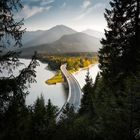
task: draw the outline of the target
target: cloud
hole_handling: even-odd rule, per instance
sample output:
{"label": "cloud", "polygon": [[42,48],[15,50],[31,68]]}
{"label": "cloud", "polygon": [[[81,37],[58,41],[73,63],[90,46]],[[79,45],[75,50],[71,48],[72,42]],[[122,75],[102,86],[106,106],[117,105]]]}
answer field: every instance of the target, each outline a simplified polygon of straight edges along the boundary
{"label": "cloud", "polygon": [[31,7],[35,6],[39,7],[39,6],[43,7],[52,3],[56,1],[54,0],[29,0],[27,1],[28,0],[24,1],[24,4],[30,6]]}
{"label": "cloud", "polygon": [[76,16],[76,20],[79,20],[83,18],[91,12],[93,8],[92,5],[91,0],[84,0],[81,6],[82,9],[80,14],[77,18]]}
{"label": "cloud", "polygon": [[65,8],[66,6],[66,2],[64,2],[61,6],[61,8]]}
{"label": "cloud", "polygon": [[100,10],[98,11],[103,10],[104,10],[106,6],[106,4],[104,3],[96,3],[98,4],[94,5],[93,9],[94,7],[94,10]]}
{"label": "cloud", "polygon": [[40,6],[45,6],[50,4],[56,1],[52,0],[46,0],[48,1],[44,0],[41,2],[40,1]]}
{"label": "cloud", "polygon": [[[91,6],[89,7],[88,8],[89,4],[86,8],[86,6],[85,4],[86,9],[81,12],[79,16],[74,19],[79,20],[80,20],[92,13],[95,14],[99,14],[100,12],[102,14],[103,13],[106,6],[105,3],[98,3],[93,6],[89,5]],[[102,11],[103,12],[101,12],[101,11]]]}
{"label": "cloud", "polygon": [[36,6],[30,7],[27,5],[25,5],[23,9],[22,9],[18,15],[16,15],[16,18],[19,18],[23,17],[21,18],[27,19],[35,15],[44,11],[49,11],[51,8],[51,6],[43,7],[38,7]]}
{"label": "cloud", "polygon": [[18,19],[18,18],[22,18],[27,19],[35,15],[44,11],[48,11],[52,8],[51,4],[56,1],[54,0],[25,0],[23,5],[24,5],[23,9],[14,17]]}
{"label": "cloud", "polygon": [[92,3],[88,0],[84,0],[84,1],[81,7],[84,9],[88,8],[91,4]]}
{"label": "cloud", "polygon": [[77,18],[76,16],[76,20],[78,20],[82,19],[90,13],[92,12],[93,8],[94,7],[92,7],[88,8],[85,12],[82,12]]}

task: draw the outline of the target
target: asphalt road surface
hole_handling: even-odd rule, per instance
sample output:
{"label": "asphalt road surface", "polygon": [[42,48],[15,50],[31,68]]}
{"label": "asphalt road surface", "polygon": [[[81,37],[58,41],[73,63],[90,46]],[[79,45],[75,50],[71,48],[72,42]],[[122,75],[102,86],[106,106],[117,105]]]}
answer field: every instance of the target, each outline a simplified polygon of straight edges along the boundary
{"label": "asphalt road surface", "polygon": [[82,92],[78,82],[77,81],[73,75],[68,72],[66,68],[66,64],[65,64],[61,66],[61,70],[66,79],[68,83],[69,89],[69,93],[67,101],[68,104],[69,102],[69,105],[73,105],[73,106],[76,112],[79,108],[81,103],[81,98]]}
{"label": "asphalt road surface", "polygon": [[69,105],[74,107],[74,111],[77,112],[79,110],[81,102],[82,92],[79,84],[73,75],[67,71],[66,66],[66,64],[62,65],[60,69],[61,69],[61,71],[66,79],[67,83],[68,83],[69,89],[68,97],[66,102],[60,110],[57,116],[56,121],[57,122],[59,122],[60,119],[63,114],[63,110],[66,106],[66,104],[70,104]]}

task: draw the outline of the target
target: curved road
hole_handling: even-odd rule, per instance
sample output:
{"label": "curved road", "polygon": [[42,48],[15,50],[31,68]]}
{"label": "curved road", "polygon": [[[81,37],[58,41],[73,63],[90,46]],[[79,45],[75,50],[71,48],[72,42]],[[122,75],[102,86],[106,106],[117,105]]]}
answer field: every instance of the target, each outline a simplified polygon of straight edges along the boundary
{"label": "curved road", "polygon": [[68,102],[69,105],[74,107],[75,112],[77,112],[80,107],[81,101],[82,92],[79,84],[73,75],[67,71],[66,66],[66,64],[65,64],[60,67],[61,71],[65,77],[67,81],[69,87],[69,91],[67,100],[63,107],[62,108],[59,112],[56,120],[59,121],[60,118],[63,113],[62,112],[65,107],[65,106]]}
{"label": "curved road", "polygon": [[69,88],[69,93],[67,101],[68,104],[69,102],[69,104],[74,106],[75,111],[77,111],[79,109],[81,102],[81,98],[82,92],[78,82],[77,81],[72,74],[69,73],[66,68],[66,64],[65,64],[60,67],[62,68],[60,68],[63,74],[67,80]]}

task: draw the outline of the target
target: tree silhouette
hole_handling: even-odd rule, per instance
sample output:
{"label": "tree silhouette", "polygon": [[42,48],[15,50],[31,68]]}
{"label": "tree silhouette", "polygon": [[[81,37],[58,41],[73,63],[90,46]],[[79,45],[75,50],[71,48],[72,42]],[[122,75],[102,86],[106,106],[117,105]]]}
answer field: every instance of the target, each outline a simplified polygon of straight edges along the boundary
{"label": "tree silhouette", "polygon": [[84,94],[81,100],[81,106],[80,111],[79,109],[80,114],[84,114],[88,115],[91,114],[89,115],[94,115],[94,108],[92,96],[93,90],[93,85],[92,78],[90,76],[89,69],[88,69],[85,81],[86,81],[86,83],[83,88],[83,92]]}
{"label": "tree silhouette", "polygon": [[[37,63],[35,56],[34,55],[28,67],[23,69],[18,76],[15,77],[13,74],[13,70],[17,68],[21,63],[18,58],[19,54],[19,53],[8,51],[7,53],[7,48],[12,47],[12,42],[15,41],[15,46],[21,47],[19,46],[23,45],[21,44],[22,34],[23,34],[25,30],[22,30],[23,20],[18,22],[14,18],[14,13],[18,11],[21,7],[22,9],[21,1],[19,0],[1,0],[0,3],[0,22],[1,20],[0,27],[0,72],[1,74],[2,72],[3,76],[0,77],[0,102],[1,106],[0,107],[0,111],[4,111],[4,109],[8,107],[9,101],[12,101],[12,98],[15,98],[15,96],[19,96],[19,94],[22,94],[23,98],[24,99],[25,99],[26,93],[23,92],[23,90],[27,87],[25,86],[26,82],[34,82],[35,72],[34,68],[36,67]],[[11,76],[7,77],[3,73],[7,70],[10,75]]]}
{"label": "tree silhouette", "polygon": [[[99,52],[99,58],[101,73],[101,78],[97,81],[98,85],[94,93],[94,99],[95,103],[96,111],[103,121],[104,134],[107,139],[112,139],[114,136],[114,139],[130,139],[130,140],[134,139],[134,134],[133,132],[139,123],[139,119],[135,116],[139,116],[139,104],[138,100],[139,92],[139,87],[137,86],[139,82],[140,60],[140,40],[138,39],[140,35],[140,1],[136,0],[113,0],[110,2],[111,8],[110,10],[106,9],[105,15],[106,21],[107,19],[108,28],[105,32],[105,38],[101,40],[103,46]],[[108,132],[105,130],[108,129]],[[136,110],[133,108],[137,108]]]}
{"label": "tree silhouette", "polygon": [[124,1],[118,0],[114,0],[110,2],[110,4],[112,8],[111,10],[106,9],[105,17],[107,21],[108,25],[108,30],[105,30],[105,33],[106,39],[102,39],[101,43],[102,43],[103,47],[101,48],[99,52],[99,56],[100,68],[101,68],[103,77],[104,77],[112,82],[112,81],[116,80],[120,80],[125,76],[135,72],[139,70],[139,66],[140,62],[139,60],[140,48],[139,46],[140,42],[138,38],[139,38],[140,34],[140,2],[137,0],[122,0]]}
{"label": "tree silhouette", "polygon": [[[21,138],[21,133],[22,133],[24,133],[24,129],[22,132],[19,130],[24,127],[24,123],[22,122],[23,118],[23,116],[26,117],[25,113],[27,109],[25,103],[25,98],[28,93],[29,92],[25,92],[27,82],[31,83],[35,81],[35,70],[34,70],[37,65],[36,56],[34,55],[29,65],[25,68],[21,70],[18,76],[14,76],[13,71],[16,69],[22,64],[19,59],[19,53],[14,52],[7,49],[15,46],[18,47],[22,46],[21,39],[22,39],[22,35],[25,31],[26,30],[22,29],[23,21],[24,20],[18,21],[14,19],[14,15],[21,7],[22,9],[21,1],[19,0],[1,0],[0,3],[0,75],[1,73],[0,80],[0,130],[1,132],[0,139],[19,139],[20,136]],[[10,76],[5,76],[5,71],[7,71],[9,75]]]}
{"label": "tree silhouette", "polygon": [[46,106],[45,103],[43,96],[41,94],[41,97],[37,99],[32,109],[31,126],[31,139],[35,139],[37,140],[41,138],[42,140],[49,139],[53,136],[54,130],[56,124],[55,123],[57,108],[54,106],[52,104],[49,98],[48,103]]}

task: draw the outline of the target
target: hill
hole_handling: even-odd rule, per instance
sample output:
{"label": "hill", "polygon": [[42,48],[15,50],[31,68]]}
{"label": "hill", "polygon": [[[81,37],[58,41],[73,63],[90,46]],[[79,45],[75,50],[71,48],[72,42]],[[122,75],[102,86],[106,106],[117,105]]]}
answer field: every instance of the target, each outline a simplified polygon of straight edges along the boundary
{"label": "hill", "polygon": [[33,46],[29,48],[22,48],[22,55],[26,56],[30,56],[31,55],[36,51],[39,53],[57,54],[68,53],[86,52],[97,52],[101,46],[99,39],[91,36],[84,33],[73,33],[75,34],[65,35],[63,36],[58,40],[50,44],[45,44],[37,46]]}
{"label": "hill", "polygon": [[36,38],[37,38],[45,33],[47,31],[42,30],[38,30],[36,31],[26,31],[23,35],[22,40],[23,46],[24,46]]}
{"label": "hill", "polygon": [[94,30],[88,29],[82,32],[92,36],[100,39],[104,37],[104,33]]}
{"label": "hill", "polygon": [[48,30],[41,32],[39,36],[38,34],[35,38],[34,36],[36,35],[33,35],[33,37],[31,32],[30,34],[31,36],[29,37],[25,37],[28,38],[32,38],[32,40],[31,40],[27,43],[24,44],[24,48],[25,47],[37,46],[43,44],[48,44],[53,42],[59,39],[64,35],[67,35],[72,34],[77,32],[72,29],[63,25],[58,25]]}

